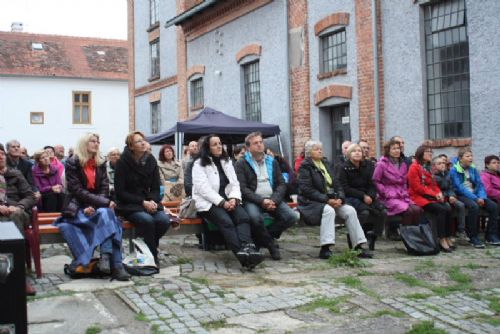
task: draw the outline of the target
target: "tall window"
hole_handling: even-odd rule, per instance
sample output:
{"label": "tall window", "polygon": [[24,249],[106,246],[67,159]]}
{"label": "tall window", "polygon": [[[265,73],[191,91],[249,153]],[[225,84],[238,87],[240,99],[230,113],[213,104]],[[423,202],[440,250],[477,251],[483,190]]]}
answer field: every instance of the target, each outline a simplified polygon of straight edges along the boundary
{"label": "tall window", "polygon": [[259,65],[259,61],[256,61],[243,65],[244,84],[245,100],[245,119],[250,120],[261,121],[261,111],[260,88]]}
{"label": "tall window", "polygon": [[427,76],[428,122],[429,138],[434,139],[458,137],[467,137],[471,136],[470,115],[469,67],[469,56],[465,0],[446,0],[424,7],[425,15],[425,36]]}
{"label": "tall window", "polygon": [[198,109],[202,107],[203,107],[204,101],[203,79],[204,78],[197,78],[199,79],[192,80],[191,83],[191,109]]}
{"label": "tall window", "polygon": [[331,72],[337,69],[346,68],[347,66],[346,32],[344,29],[321,37],[321,72],[326,73]]}
{"label": "tall window", "polygon": [[150,104],[151,112],[151,134],[155,134],[159,132],[161,128],[161,113],[160,102],[158,101],[159,102],[154,102]]}
{"label": "tall window", "polygon": [[150,25],[153,25],[159,22],[159,1],[161,0],[150,0]]}
{"label": "tall window", "polygon": [[151,78],[159,77],[160,75],[160,54],[159,43],[159,39],[154,40],[150,45],[150,53],[151,73]]}
{"label": "tall window", "polygon": [[91,124],[91,92],[73,92],[73,124]]}

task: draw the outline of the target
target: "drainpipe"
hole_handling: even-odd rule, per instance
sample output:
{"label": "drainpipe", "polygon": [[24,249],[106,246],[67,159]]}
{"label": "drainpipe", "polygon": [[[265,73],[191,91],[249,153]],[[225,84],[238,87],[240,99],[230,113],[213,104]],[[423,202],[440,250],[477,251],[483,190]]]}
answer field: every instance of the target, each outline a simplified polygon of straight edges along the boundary
{"label": "drainpipe", "polygon": [[[284,1],[284,13],[286,32],[285,30],[286,37],[285,35],[286,47],[285,45],[286,51],[286,60],[285,69],[287,74],[286,76],[288,85],[287,94],[287,107],[290,115],[289,120],[289,137],[287,146],[289,157],[288,161],[292,163],[294,158],[293,155],[293,145],[292,141],[293,137],[293,128],[292,124],[293,114],[291,108],[291,88],[290,73],[291,67],[290,69],[289,40],[289,27],[288,16],[289,6],[288,1]],[[281,141],[280,144],[281,147]]]}
{"label": "drainpipe", "polygon": [[374,73],[374,101],[375,123],[375,130],[376,152],[376,158],[380,157],[381,153],[380,122],[380,105],[379,100],[380,96],[379,89],[379,65],[378,60],[379,56],[378,51],[378,44],[377,19],[376,4],[377,0],[371,0],[372,20],[373,44]]}

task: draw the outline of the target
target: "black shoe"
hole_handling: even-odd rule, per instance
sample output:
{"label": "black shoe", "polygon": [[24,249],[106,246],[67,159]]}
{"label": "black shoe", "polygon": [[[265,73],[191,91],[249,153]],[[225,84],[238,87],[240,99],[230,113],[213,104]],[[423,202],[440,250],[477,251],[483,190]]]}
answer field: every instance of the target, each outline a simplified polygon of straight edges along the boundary
{"label": "black shoe", "polygon": [[451,253],[452,251],[452,249],[450,248],[446,248],[441,245],[440,244],[440,248],[441,252],[447,253]]}
{"label": "black shoe", "polygon": [[373,258],[373,254],[369,251],[365,249],[360,246],[356,246],[355,250],[359,250],[358,258]]}
{"label": "black shoe", "polygon": [[322,246],[319,253],[319,258],[322,259],[329,259],[333,254],[334,253],[330,250],[329,246]]}
{"label": "black shoe", "polygon": [[353,248],[352,243],[350,237],[350,235],[349,234],[345,235],[347,236],[347,241],[349,249],[352,249]]}
{"label": "black shoe", "polygon": [[250,270],[254,268],[263,261],[264,258],[260,252],[256,250],[255,245],[251,243],[247,243],[249,244],[244,244],[241,250],[237,253],[237,257],[240,252],[246,253],[247,257],[245,263],[242,263],[243,266]]}
{"label": "black shoe", "polygon": [[269,246],[268,249],[272,259],[276,261],[281,260],[281,256],[278,244],[277,243],[273,241]]}
{"label": "black shoe", "polygon": [[119,266],[112,269],[112,279],[114,279],[120,281],[129,281],[131,276],[126,271],[122,265]]}
{"label": "black shoe", "polygon": [[105,253],[101,255],[99,262],[99,269],[102,273],[106,274],[110,274],[111,272],[110,258],[111,258],[110,254],[106,253]]}
{"label": "black shoe", "polygon": [[372,231],[368,231],[370,232],[367,232],[366,237],[368,242],[368,246],[370,251],[374,251],[375,249],[375,243],[377,239],[377,235]]}

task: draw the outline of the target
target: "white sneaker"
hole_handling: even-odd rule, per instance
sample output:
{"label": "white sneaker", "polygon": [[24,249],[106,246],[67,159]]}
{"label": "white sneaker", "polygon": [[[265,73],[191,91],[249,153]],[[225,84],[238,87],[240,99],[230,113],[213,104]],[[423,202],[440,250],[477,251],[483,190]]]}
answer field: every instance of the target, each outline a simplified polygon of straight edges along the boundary
{"label": "white sneaker", "polygon": [[457,242],[462,243],[466,243],[470,241],[470,240],[466,233],[464,232],[457,232],[456,237]]}

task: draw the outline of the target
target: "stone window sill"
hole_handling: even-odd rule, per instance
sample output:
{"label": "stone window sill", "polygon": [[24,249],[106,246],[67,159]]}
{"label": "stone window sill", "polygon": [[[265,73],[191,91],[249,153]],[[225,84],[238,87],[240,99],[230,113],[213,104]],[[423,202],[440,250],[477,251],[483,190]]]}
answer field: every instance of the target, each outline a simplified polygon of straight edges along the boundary
{"label": "stone window sill", "polygon": [[150,32],[158,28],[159,28],[159,22],[156,22],[156,23],[150,26],[147,30],[147,32]]}
{"label": "stone window sill", "polygon": [[339,75],[343,75],[347,74],[347,69],[345,68],[340,68],[342,69],[337,69],[333,71],[330,72],[320,73],[317,75],[317,79],[320,80],[329,78],[334,77]]}
{"label": "stone window sill", "polygon": [[435,148],[450,147],[464,147],[469,146],[473,143],[471,138],[451,138],[449,139],[444,139],[426,140],[425,143],[426,144],[430,146]]}
{"label": "stone window sill", "polygon": [[156,75],[158,76],[151,77],[147,80],[150,82],[152,82],[157,80],[160,79],[160,75]]}

